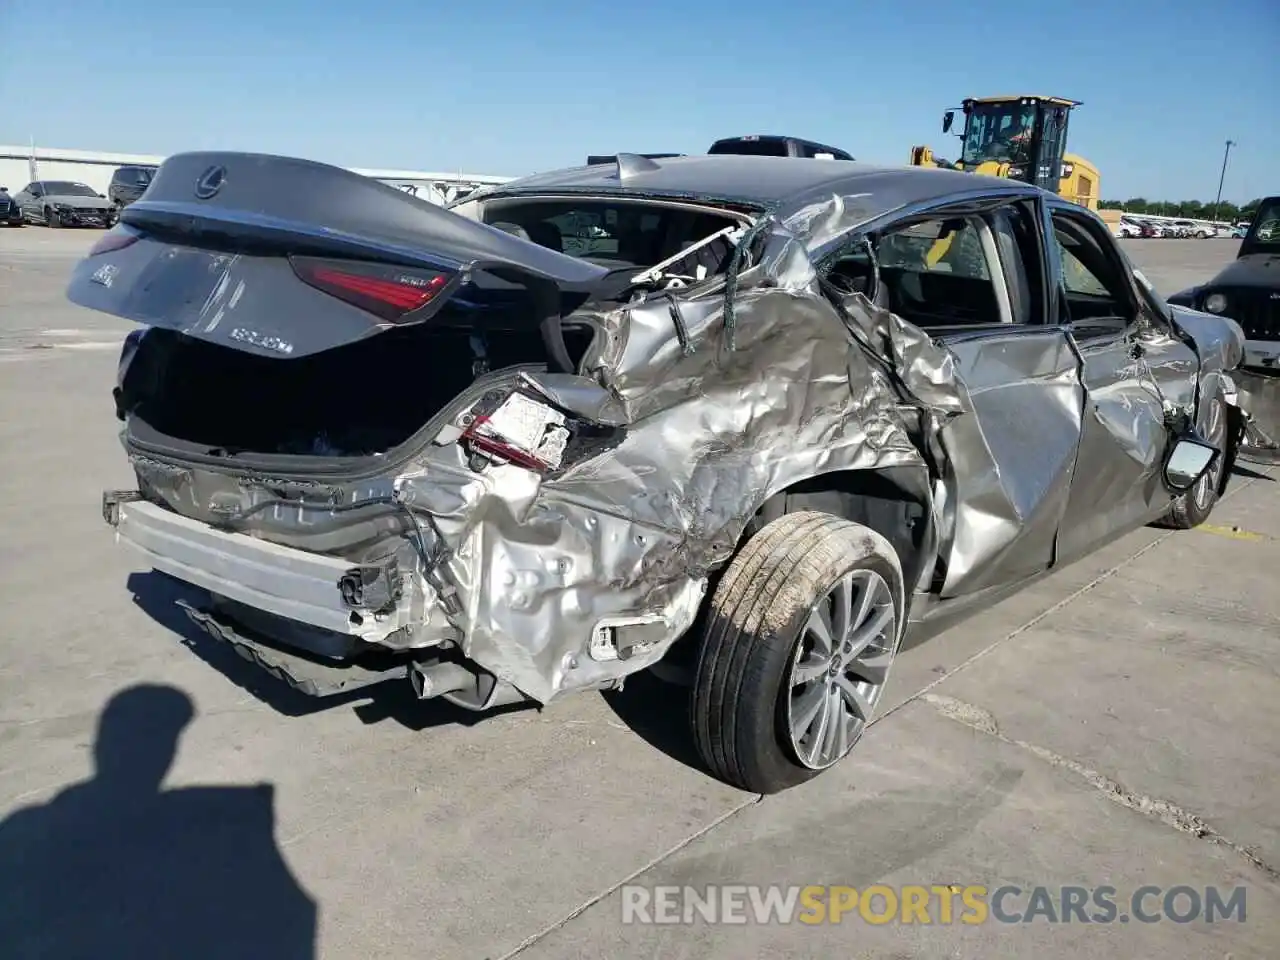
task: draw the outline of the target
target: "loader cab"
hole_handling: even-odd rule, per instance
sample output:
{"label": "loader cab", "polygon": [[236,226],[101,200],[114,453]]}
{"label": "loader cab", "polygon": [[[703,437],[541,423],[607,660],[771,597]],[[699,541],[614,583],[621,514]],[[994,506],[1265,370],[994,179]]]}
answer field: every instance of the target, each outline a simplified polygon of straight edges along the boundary
{"label": "loader cab", "polygon": [[[1071,173],[1063,165],[1070,111],[1080,102],[1053,97],[1021,96],[1015,97],[971,98],[963,102],[964,123],[960,164],[964,170],[1008,177],[1035,185],[1056,193],[1061,180]],[[948,111],[943,117],[943,130],[948,133],[955,122],[955,111]]]}

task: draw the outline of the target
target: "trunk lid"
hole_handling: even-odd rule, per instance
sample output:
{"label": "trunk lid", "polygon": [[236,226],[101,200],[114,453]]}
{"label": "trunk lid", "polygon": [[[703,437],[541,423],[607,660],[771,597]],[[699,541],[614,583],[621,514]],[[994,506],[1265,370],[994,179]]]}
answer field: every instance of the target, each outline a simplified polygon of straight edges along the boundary
{"label": "trunk lid", "polygon": [[461,216],[366,177],[336,167],[299,159],[245,153],[203,152],[176,155],[161,165],[144,198],[123,209],[119,224],[75,267],[66,296],[81,306],[250,353],[279,358],[304,356],[352,343],[392,328],[423,323],[438,314],[450,301],[469,302],[478,272],[487,272],[490,289],[532,292],[541,303],[543,316],[560,314],[565,296],[582,300],[609,271]]}

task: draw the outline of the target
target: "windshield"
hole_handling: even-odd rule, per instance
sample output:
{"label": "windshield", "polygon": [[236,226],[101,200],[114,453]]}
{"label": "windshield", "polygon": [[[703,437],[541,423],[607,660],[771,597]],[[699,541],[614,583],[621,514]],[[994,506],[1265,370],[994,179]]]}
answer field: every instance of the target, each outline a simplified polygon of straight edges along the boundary
{"label": "windshield", "polygon": [[686,208],[629,201],[588,198],[587,199],[495,199],[484,204],[483,221],[561,253],[588,260],[639,266],[653,266],[721,229],[736,223],[733,219]]}
{"label": "windshield", "polygon": [[987,161],[1018,163],[1028,162],[1036,111],[1036,106],[1013,103],[974,105],[967,121],[962,161],[967,167]]}
{"label": "windshield", "polygon": [[86,184],[74,182],[60,181],[42,181],[41,185],[46,196],[64,196],[97,197],[98,193]]}
{"label": "windshield", "polygon": [[1273,248],[1280,248],[1280,197],[1272,197],[1263,202],[1254,218],[1253,225],[1247,237],[1250,246],[1258,245]]}
{"label": "windshield", "polygon": [[141,185],[149,184],[155,171],[145,168],[123,168],[117,172],[117,182]]}

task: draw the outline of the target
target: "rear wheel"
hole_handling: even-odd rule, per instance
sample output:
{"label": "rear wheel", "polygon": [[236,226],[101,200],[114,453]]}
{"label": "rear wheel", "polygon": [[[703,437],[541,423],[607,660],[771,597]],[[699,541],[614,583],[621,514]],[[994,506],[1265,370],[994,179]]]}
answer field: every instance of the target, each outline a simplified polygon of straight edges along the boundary
{"label": "rear wheel", "polygon": [[1205,429],[1205,438],[1220,452],[1216,462],[1196,483],[1193,487],[1179,495],[1174,499],[1168,512],[1157,525],[1173,529],[1190,529],[1204,523],[1208,518],[1219,498],[1219,491],[1226,465],[1228,426],[1227,407],[1221,396],[1215,396],[1208,408]]}
{"label": "rear wheel", "polygon": [[905,604],[903,578],[898,557],[888,542],[873,530],[828,514],[807,511],[783,515],[754,535],[730,564],[713,595],[697,664],[691,702],[694,737],[700,754],[714,774],[732,785],[758,793],[774,793],[810,779],[848,755],[873,717],[901,638]]}

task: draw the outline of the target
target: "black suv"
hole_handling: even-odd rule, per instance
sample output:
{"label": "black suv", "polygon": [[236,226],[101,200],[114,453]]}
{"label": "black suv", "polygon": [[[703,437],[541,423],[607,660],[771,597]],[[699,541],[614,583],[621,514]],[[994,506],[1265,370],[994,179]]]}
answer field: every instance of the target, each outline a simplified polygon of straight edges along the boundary
{"label": "black suv", "polygon": [[114,171],[108,189],[108,197],[118,210],[139,199],[150,183],[157,168],[145,166],[122,166]]}
{"label": "black suv", "polygon": [[0,186],[0,225],[17,226],[23,226],[25,222],[19,206],[8,193],[7,187]]}

